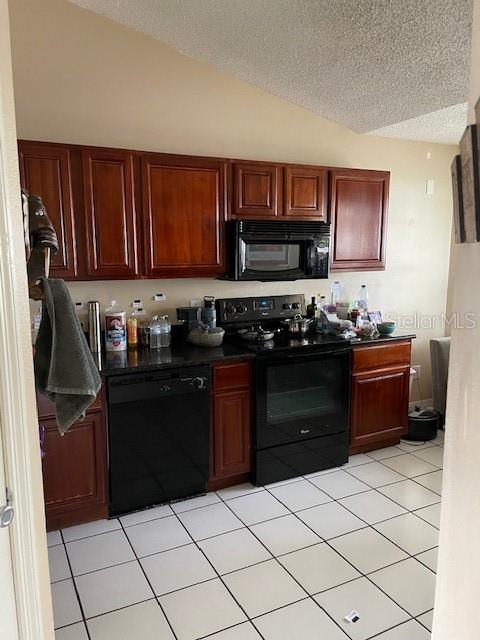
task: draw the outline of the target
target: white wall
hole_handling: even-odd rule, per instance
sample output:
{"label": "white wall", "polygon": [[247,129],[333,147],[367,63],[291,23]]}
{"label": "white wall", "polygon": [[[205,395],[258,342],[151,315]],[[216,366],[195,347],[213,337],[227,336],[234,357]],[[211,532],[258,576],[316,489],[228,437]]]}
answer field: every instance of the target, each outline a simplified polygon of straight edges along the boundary
{"label": "white wall", "polygon": [[[430,397],[429,338],[445,333],[438,318],[445,311],[451,223],[450,165],[455,147],[393,140],[360,135],[205,65],[185,57],[161,43],[62,0],[15,0],[11,5],[14,76],[18,127],[20,138],[90,144],[181,153],[391,170],[391,191],[387,243],[387,269],[383,272],[349,273],[331,276],[343,280],[352,299],[362,283],[368,283],[372,308],[411,317],[416,311],[426,317],[427,328],[415,327],[414,363],[423,365],[424,396]],[[194,279],[108,283],[75,283],[70,287],[75,300],[99,299],[103,303],[116,298],[125,307],[137,296],[147,302],[157,290],[166,292],[168,299],[161,309],[171,313],[174,308],[204,294],[219,296],[268,293],[303,292],[308,296],[329,289],[329,283],[301,281],[293,285],[228,284],[220,281]],[[435,179],[435,195],[426,196],[426,179]]]}
{"label": "white wall", "polygon": [[[480,595],[480,546],[479,542],[480,520],[480,461],[480,299],[478,295],[478,285],[480,269],[480,243],[456,245],[454,256],[454,272],[451,280],[452,288],[453,309],[459,313],[472,312],[476,315],[476,327],[470,330],[452,330],[452,337],[446,424],[446,436],[439,560],[433,640],[474,640],[480,636],[477,612]],[[475,7],[470,86],[469,116],[470,122],[474,122],[474,106],[480,94],[480,0],[475,0]]]}

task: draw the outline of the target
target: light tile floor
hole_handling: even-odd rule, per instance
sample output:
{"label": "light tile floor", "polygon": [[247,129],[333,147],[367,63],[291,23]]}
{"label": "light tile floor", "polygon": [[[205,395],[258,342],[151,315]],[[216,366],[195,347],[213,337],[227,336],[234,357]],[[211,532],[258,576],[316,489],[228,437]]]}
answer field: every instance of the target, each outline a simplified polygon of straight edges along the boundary
{"label": "light tile floor", "polygon": [[[437,555],[443,457],[443,433],[436,441],[416,447],[406,444],[352,457],[344,467],[258,488],[247,483],[168,506],[50,533],[48,539],[56,640],[242,640],[370,640],[426,640],[430,639]],[[343,618],[353,610],[359,611],[360,620],[352,625]]]}

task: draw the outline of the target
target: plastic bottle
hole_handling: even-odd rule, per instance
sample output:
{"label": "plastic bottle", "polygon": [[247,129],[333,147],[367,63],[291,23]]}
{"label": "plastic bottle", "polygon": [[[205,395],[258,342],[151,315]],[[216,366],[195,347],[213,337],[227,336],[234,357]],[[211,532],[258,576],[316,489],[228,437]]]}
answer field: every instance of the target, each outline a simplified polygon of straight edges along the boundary
{"label": "plastic bottle", "polygon": [[127,340],[129,349],[136,350],[138,346],[138,331],[137,333],[138,325],[138,321],[136,316],[135,311],[133,311],[127,321]]}
{"label": "plastic bottle", "polygon": [[331,286],[331,305],[332,307],[336,307],[337,303],[341,302],[343,293],[343,286],[340,281],[334,281]]}
{"label": "plastic bottle", "polygon": [[105,315],[106,351],[123,351],[127,349],[126,322],[126,316],[125,312],[116,309],[116,301],[112,301],[111,306],[106,310]]}
{"label": "plastic bottle", "polygon": [[358,309],[367,311],[368,309],[368,291],[367,286],[368,285],[362,284],[359,290],[358,297]]}
{"label": "plastic bottle", "polygon": [[171,342],[171,326],[168,320],[168,316],[154,316],[151,324],[150,325],[149,337],[151,349],[157,349],[169,347]]}

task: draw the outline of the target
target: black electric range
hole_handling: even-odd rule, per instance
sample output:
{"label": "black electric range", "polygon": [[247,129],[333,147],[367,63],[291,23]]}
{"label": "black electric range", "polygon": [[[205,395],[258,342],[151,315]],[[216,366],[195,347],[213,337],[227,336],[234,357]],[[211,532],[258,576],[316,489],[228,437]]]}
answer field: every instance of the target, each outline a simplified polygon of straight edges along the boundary
{"label": "black electric range", "polygon": [[[305,313],[305,302],[303,294],[297,295],[226,299],[217,300],[217,321],[226,331],[226,339],[240,344],[257,356],[254,361],[254,395],[253,483],[262,485],[338,466],[347,462],[350,401],[351,345],[342,338],[312,332],[304,337],[290,335],[284,328],[281,320]],[[273,340],[262,342],[247,342],[237,334],[238,329],[259,325],[276,331]]]}

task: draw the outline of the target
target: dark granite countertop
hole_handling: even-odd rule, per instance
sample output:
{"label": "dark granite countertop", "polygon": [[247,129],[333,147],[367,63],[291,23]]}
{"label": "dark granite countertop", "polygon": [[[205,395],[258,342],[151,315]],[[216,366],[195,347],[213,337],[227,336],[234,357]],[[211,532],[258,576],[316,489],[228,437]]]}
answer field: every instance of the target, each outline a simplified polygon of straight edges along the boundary
{"label": "dark granite countertop", "polygon": [[[136,351],[110,352],[103,352],[100,358],[96,359],[101,375],[107,376],[125,373],[139,372],[157,369],[164,369],[207,364],[223,360],[246,359],[252,359],[256,357],[256,353],[240,346],[226,342],[222,346],[214,348],[207,348],[197,347],[184,342],[179,342],[166,349],[152,350],[143,348]],[[380,343],[385,343],[415,338],[415,334],[405,334],[395,333],[388,336],[381,335],[370,338],[364,338],[357,342],[326,337],[323,342],[343,345],[350,344],[352,347]]]}
{"label": "dark granite countertop", "polygon": [[125,373],[148,371],[154,369],[180,368],[179,367],[207,364],[222,360],[243,359],[253,358],[254,354],[234,345],[226,343],[219,347],[211,348],[198,347],[184,343],[174,344],[170,347],[154,350],[144,348],[134,351],[112,352],[102,353],[100,361],[97,357],[97,363],[102,376],[106,376]]}

